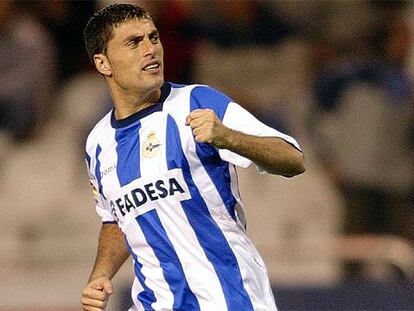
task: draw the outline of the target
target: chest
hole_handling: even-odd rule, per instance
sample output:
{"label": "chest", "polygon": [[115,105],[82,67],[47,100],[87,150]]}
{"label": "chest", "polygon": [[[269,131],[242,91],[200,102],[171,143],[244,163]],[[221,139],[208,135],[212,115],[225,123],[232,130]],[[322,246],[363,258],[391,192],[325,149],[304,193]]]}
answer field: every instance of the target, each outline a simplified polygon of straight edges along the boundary
{"label": "chest", "polygon": [[132,210],[138,213],[143,213],[156,207],[191,198],[189,188],[193,187],[193,177],[204,170],[204,163],[214,158],[218,158],[218,154],[214,147],[206,144],[197,144],[194,140],[191,128],[185,125],[185,121],[174,119],[170,114],[159,112],[145,119],[123,128],[118,129],[103,141],[101,151],[98,156],[99,163],[97,174],[102,186],[102,191],[111,210],[117,211],[118,218],[125,216]]}

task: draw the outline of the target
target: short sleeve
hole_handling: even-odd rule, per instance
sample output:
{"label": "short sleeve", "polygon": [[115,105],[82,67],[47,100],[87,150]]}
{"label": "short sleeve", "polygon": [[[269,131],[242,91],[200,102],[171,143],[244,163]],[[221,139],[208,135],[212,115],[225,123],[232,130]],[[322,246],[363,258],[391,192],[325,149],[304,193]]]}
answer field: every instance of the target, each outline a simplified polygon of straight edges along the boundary
{"label": "short sleeve", "polygon": [[95,206],[97,213],[101,218],[103,223],[113,223],[117,222],[117,220],[113,213],[111,211],[108,204],[107,203],[99,191],[99,186],[96,178],[91,172],[89,168],[90,162],[91,161],[87,161],[88,167],[88,171],[89,181],[91,186],[94,199],[95,202]]}
{"label": "short sleeve", "polygon": [[[222,121],[225,126],[232,129],[247,134],[262,137],[277,137],[284,140],[299,150],[301,150],[296,140],[290,136],[268,126],[261,122],[245,109],[236,103],[230,102],[228,105],[223,117]],[[222,159],[237,166],[243,167],[245,168],[250,166],[253,162],[246,158],[226,149],[220,149],[219,153]]]}

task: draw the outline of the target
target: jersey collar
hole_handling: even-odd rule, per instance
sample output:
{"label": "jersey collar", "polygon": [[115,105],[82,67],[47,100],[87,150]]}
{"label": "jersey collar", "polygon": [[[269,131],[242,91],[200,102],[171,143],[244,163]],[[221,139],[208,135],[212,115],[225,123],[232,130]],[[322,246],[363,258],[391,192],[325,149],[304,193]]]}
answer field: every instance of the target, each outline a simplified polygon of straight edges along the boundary
{"label": "jersey collar", "polygon": [[166,99],[169,95],[171,91],[171,85],[168,83],[164,83],[161,88],[161,94],[160,98],[157,103],[151,106],[145,108],[131,115],[126,118],[117,120],[115,117],[115,109],[112,109],[111,116],[111,126],[114,128],[120,128],[125,127],[157,111],[162,111],[163,104]]}

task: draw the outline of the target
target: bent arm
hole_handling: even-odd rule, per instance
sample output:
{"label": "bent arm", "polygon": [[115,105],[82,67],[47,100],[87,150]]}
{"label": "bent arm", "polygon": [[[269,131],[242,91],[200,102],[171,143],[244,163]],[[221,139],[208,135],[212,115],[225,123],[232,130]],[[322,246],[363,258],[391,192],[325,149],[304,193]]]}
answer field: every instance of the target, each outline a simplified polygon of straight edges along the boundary
{"label": "bent arm", "polygon": [[186,124],[191,126],[196,141],[209,143],[220,149],[227,149],[251,160],[257,165],[269,173],[281,175],[289,177],[305,172],[304,158],[302,152],[281,138],[275,137],[262,137],[246,134],[226,127],[218,118],[214,111],[207,109],[198,109],[191,112],[186,120]]}
{"label": "bent arm", "polygon": [[303,173],[305,169],[303,153],[293,146],[282,139],[277,137],[261,137],[249,135],[227,128],[223,126],[223,133],[218,141],[214,145],[219,148],[224,148],[243,156],[251,160],[257,165],[269,173],[273,174],[282,175],[286,177],[291,177]]}
{"label": "bent arm", "polygon": [[127,249],[124,235],[117,224],[110,224],[106,223],[102,225],[99,237],[99,241],[97,254],[94,266],[91,274],[89,278],[89,282],[100,277],[104,277],[110,280],[116,273],[129,256],[128,249]]}

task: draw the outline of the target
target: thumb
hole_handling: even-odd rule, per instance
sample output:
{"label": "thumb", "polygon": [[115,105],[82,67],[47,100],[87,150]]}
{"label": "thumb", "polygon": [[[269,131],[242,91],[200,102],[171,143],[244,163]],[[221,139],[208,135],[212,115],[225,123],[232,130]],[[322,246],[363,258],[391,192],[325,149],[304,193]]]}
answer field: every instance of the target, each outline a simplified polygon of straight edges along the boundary
{"label": "thumb", "polygon": [[108,294],[112,294],[113,292],[113,286],[110,280],[106,279],[105,279],[102,284],[103,291],[104,291]]}
{"label": "thumb", "polygon": [[188,126],[190,125],[191,119],[190,115],[189,114],[186,118],[186,120],[185,125]]}

